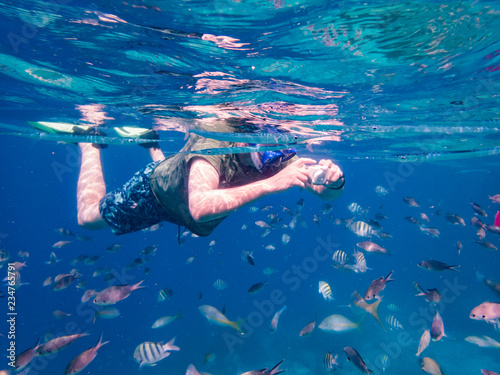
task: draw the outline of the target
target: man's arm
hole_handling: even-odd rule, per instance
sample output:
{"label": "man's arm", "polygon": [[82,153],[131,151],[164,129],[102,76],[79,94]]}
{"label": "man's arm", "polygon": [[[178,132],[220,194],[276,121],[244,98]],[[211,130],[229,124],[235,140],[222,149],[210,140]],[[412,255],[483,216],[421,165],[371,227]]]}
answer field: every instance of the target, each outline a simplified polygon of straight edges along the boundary
{"label": "man's arm", "polygon": [[214,167],[204,159],[199,158],[193,160],[190,167],[189,180],[188,184],[189,188],[189,207],[191,215],[196,221],[203,222],[212,220],[226,216],[245,205],[265,196],[274,193],[285,191],[296,186],[303,188],[307,188],[309,177],[309,173],[302,166],[305,164],[314,164],[317,162],[312,159],[302,158],[292,163],[275,175],[269,178],[238,187],[223,189],[219,189],[219,175]]}

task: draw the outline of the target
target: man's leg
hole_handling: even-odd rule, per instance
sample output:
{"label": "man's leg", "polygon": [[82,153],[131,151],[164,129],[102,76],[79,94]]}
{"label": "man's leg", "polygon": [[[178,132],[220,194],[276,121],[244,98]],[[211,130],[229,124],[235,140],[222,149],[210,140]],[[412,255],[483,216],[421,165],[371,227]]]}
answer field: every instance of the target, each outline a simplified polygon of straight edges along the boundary
{"label": "man's leg", "polygon": [[77,198],[78,224],[87,229],[100,229],[108,226],[99,211],[99,202],[106,193],[106,188],[103,176],[100,154],[100,150],[87,143],[81,143],[79,146],[82,154],[81,165],[77,188]]}
{"label": "man's leg", "polygon": [[149,147],[148,150],[152,159],[154,162],[164,160],[165,158],[164,154],[163,153],[159,147]]}

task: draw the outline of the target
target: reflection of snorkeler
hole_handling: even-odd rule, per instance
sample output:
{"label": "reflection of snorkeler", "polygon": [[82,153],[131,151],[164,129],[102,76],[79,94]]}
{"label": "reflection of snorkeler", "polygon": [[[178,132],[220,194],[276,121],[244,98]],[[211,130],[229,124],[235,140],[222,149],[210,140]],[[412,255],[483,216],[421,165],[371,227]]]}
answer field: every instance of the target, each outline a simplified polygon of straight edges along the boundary
{"label": "reflection of snorkeler", "polygon": [[[194,233],[201,236],[208,236],[223,219],[243,206],[270,194],[285,191],[293,187],[303,188],[326,200],[332,200],[337,198],[343,193],[344,181],[340,168],[330,160],[322,160],[318,163],[326,170],[326,185],[316,185],[312,183],[309,171],[304,166],[317,163],[314,159],[296,157],[294,149],[247,154],[205,155],[182,153],[165,158],[158,145],[153,141],[148,148],[153,161],[142,170],[136,173],[131,180],[122,187],[106,194],[106,189],[102,171],[99,149],[90,144],[79,144],[82,154],[81,168],[78,183],[77,197],[78,203],[78,223],[88,229],[98,229],[109,226],[115,234],[124,234],[147,228],[162,221],[167,221],[186,227]],[[182,151],[242,146],[240,144],[218,141],[192,135]],[[150,135],[156,132],[150,131]]]}

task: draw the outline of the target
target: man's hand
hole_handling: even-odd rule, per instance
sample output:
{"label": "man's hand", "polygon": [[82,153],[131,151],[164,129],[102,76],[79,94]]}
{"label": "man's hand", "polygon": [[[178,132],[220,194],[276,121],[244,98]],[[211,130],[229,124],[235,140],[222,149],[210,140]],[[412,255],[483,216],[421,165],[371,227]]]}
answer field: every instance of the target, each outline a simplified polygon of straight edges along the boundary
{"label": "man's hand", "polygon": [[[339,178],[343,176],[342,170],[335,164],[330,160],[323,159],[321,160],[317,163],[323,167],[327,168],[326,175],[326,179],[330,184],[335,185],[337,184],[335,184],[339,179]],[[340,180],[339,183],[340,185]]]}
{"label": "man's hand", "polygon": [[[342,170],[335,164],[330,160],[322,159],[317,163],[321,166],[326,169],[326,179],[330,187],[341,186],[342,183],[340,177],[344,176],[343,175]],[[314,194],[323,199],[328,201],[336,199],[343,193],[343,188],[338,189],[328,188],[322,185],[313,185],[310,179],[306,185],[306,188]]]}
{"label": "man's hand", "polygon": [[302,166],[307,165],[316,164],[315,160],[308,158],[300,158],[292,163],[275,175],[271,177],[267,180],[270,184],[273,192],[280,192],[285,191],[293,187],[306,188],[310,182],[310,176],[309,171]]}

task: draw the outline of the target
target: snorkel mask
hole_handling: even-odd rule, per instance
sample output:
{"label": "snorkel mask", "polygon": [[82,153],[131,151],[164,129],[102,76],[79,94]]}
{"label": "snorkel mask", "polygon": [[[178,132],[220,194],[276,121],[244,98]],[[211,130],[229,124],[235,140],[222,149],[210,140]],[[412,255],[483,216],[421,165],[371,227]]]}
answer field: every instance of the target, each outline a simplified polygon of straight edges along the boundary
{"label": "snorkel mask", "polygon": [[279,167],[281,163],[287,161],[296,155],[297,149],[293,148],[277,151],[252,152],[251,155],[252,161],[256,169],[261,173],[265,173],[269,171]]}

